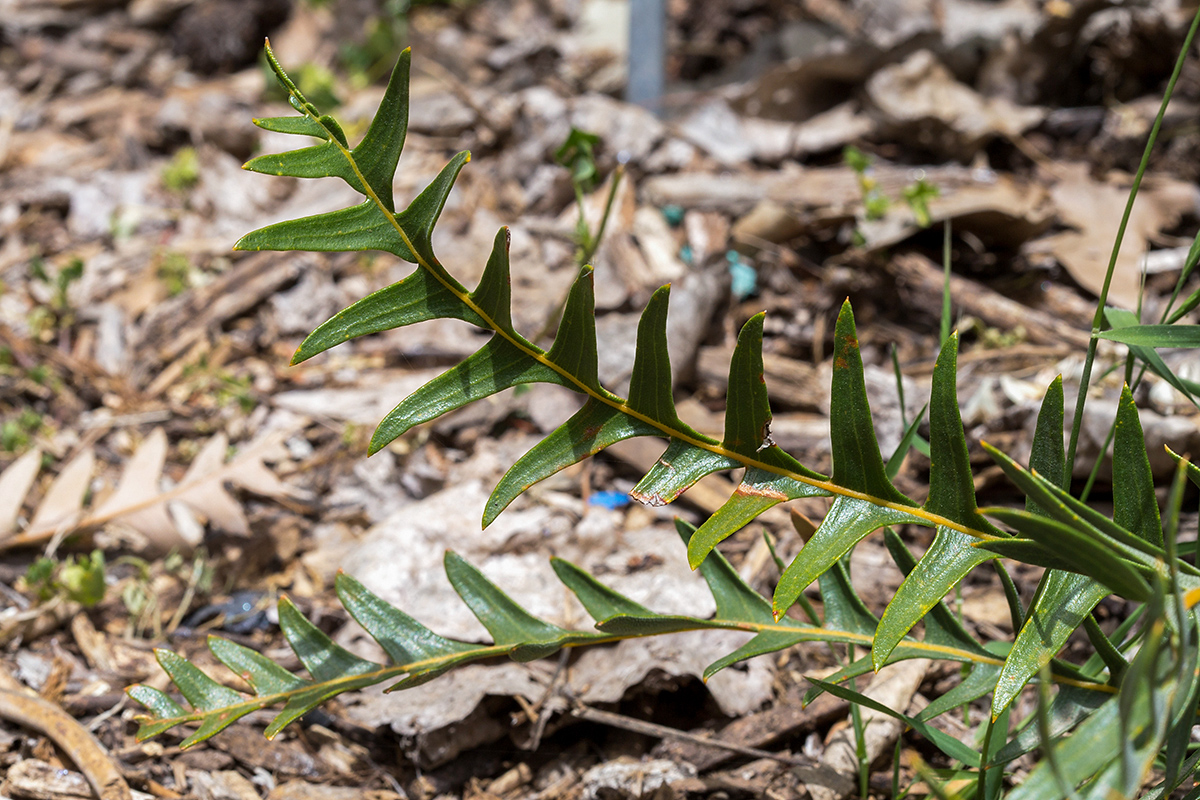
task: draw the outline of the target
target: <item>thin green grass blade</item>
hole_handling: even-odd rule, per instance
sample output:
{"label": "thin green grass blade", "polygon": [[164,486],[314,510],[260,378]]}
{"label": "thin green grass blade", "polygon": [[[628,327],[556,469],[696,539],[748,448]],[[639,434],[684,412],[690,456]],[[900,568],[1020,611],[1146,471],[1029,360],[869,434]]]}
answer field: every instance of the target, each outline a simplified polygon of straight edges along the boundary
{"label": "thin green grass blade", "polygon": [[926,722],[942,714],[958,709],[979,699],[994,689],[1000,672],[1000,664],[977,663],[971,666],[970,670],[960,683],[932,700],[929,705],[917,714],[916,718]]}
{"label": "thin green grass blade", "polygon": [[[1153,348],[1131,344],[1127,344],[1130,353],[1144,364],[1153,372],[1194,403],[1198,402],[1194,393],[1195,384],[1182,379],[1173,372]],[[1138,317],[1131,312],[1111,307],[1106,309],[1106,318],[1114,330],[1125,330],[1138,325]]]}
{"label": "thin green grass blade", "polygon": [[[1120,752],[1120,719],[1116,700],[1114,697],[1098,711],[1082,722],[1069,737],[1056,743],[1056,761],[1060,767],[1063,779],[1073,788],[1116,759]],[[1048,761],[1043,760],[1009,796],[1009,800],[1058,800],[1065,795]]]}
{"label": "thin green grass blade", "polygon": [[[1114,699],[1112,694],[1067,685],[1059,687],[1058,692],[1050,703],[1047,712],[1051,737],[1058,737],[1065,734],[1108,702]],[[1005,764],[1041,746],[1042,740],[1036,725],[1028,724],[995,755],[989,766]]]}
{"label": "thin green grass blade", "polygon": [[819,686],[827,692],[841,698],[902,721],[926,738],[936,747],[948,756],[972,767],[979,767],[980,759],[978,752],[949,735],[917,719],[897,712],[856,691],[808,676],[810,682]]}
{"label": "thin green grass blade", "polygon": [[1200,325],[1162,324],[1150,324],[1148,325],[1134,325],[1101,332],[1098,337],[1134,346],[1152,348],[1166,347],[1171,348],[1200,348]]}
{"label": "thin green grass blade", "polygon": [[1088,576],[1106,585],[1111,590],[1131,600],[1146,601],[1151,593],[1147,577],[1155,574],[1152,565],[1125,559],[1115,547],[1075,528],[1043,516],[1013,509],[989,508],[985,513],[1014,527],[1022,534],[1038,542],[1047,549],[1058,551],[1072,564],[1071,572]]}
{"label": "thin green grass blade", "polygon": [[[1143,554],[1154,559],[1165,559],[1165,554],[1161,547],[1148,542],[1067,493],[1041,476],[1030,473],[1000,451],[985,442],[981,445],[992,457],[1010,479],[1028,496],[1033,497],[1040,507],[1052,518],[1101,539],[1110,539],[1124,550],[1123,554],[1132,559],[1143,560],[1135,554]],[[1200,574],[1195,568],[1188,564],[1181,564],[1181,568],[1193,575]]]}
{"label": "thin green grass blade", "polygon": [[[1188,480],[1200,488],[1200,467],[1189,461],[1186,464],[1186,472]],[[1177,463],[1183,461],[1183,457],[1169,447],[1165,447],[1166,451],[1170,457],[1174,459]]]}
{"label": "thin green grass blade", "polygon": [[918,437],[917,432],[928,408],[926,404],[911,422],[906,429],[894,452],[885,465],[885,472],[888,479],[893,480],[897,476],[907,454],[912,447],[914,442]]}

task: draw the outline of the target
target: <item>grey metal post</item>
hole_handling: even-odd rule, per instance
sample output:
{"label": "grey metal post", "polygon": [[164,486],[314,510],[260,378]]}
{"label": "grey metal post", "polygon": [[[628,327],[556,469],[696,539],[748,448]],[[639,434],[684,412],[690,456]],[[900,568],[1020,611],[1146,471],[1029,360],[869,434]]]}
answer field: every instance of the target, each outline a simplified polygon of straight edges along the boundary
{"label": "grey metal post", "polygon": [[665,0],[630,0],[629,71],[626,99],[657,114],[661,112],[665,81],[666,15]]}

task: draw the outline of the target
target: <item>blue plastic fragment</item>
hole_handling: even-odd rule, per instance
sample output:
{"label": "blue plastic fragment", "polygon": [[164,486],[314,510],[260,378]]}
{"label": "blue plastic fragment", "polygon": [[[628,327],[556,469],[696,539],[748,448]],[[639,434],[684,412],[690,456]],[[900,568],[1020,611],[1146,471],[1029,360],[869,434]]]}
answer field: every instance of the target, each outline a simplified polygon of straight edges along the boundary
{"label": "blue plastic fragment", "polygon": [[734,250],[730,250],[725,254],[729,265],[728,269],[732,279],[731,284],[731,292],[738,301],[743,300],[757,293],[757,271],[750,265],[741,259],[741,255]]}
{"label": "blue plastic fragment", "polygon": [[603,491],[592,493],[588,499],[588,505],[597,506],[612,510],[623,508],[629,505],[631,501],[627,492],[617,491]]}
{"label": "blue plastic fragment", "polygon": [[691,266],[694,261],[694,255],[691,246],[686,244],[679,249],[678,258],[687,265]]}
{"label": "blue plastic fragment", "polygon": [[668,225],[672,227],[677,227],[683,222],[685,210],[680,206],[676,205],[666,205],[661,208],[661,212]]}

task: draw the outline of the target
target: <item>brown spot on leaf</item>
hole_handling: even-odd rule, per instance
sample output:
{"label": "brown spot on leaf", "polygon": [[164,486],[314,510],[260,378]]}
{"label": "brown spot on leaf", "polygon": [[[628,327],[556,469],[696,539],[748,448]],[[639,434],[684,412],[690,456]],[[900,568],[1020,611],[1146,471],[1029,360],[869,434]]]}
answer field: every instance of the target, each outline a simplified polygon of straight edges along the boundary
{"label": "brown spot on leaf", "polygon": [[745,496],[760,497],[776,500],[780,502],[786,501],[790,499],[786,494],[768,485],[755,485],[742,483],[734,493]]}

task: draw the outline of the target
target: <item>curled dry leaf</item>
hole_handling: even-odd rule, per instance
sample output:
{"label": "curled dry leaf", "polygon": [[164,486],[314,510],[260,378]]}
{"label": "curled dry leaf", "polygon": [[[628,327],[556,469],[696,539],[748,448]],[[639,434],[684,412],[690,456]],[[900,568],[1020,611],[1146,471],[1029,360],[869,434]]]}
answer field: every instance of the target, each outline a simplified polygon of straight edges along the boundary
{"label": "curled dry leaf", "polygon": [[222,530],[242,536],[249,534],[249,524],[238,501],[225,489],[226,482],[273,499],[296,496],[297,491],[283,483],[264,463],[278,444],[278,435],[267,436],[247,446],[228,463],[224,462],[229,440],[221,433],[204,443],[181,482],[172,488],[163,488],[161,479],[169,442],[161,427],[150,434],[125,465],[115,491],[90,511],[84,508],[85,495],[94,471],[95,455],[91,448],[85,449],[63,468],[38,506],[26,530],[18,532],[17,517],[22,504],[37,475],[42,454],[34,450],[14,462],[0,476],[0,549],[41,543],[60,533],[92,528],[111,522],[120,522],[145,537],[151,550],[162,551],[181,546],[189,549],[199,543],[198,530],[178,525],[168,507],[178,504]]}

